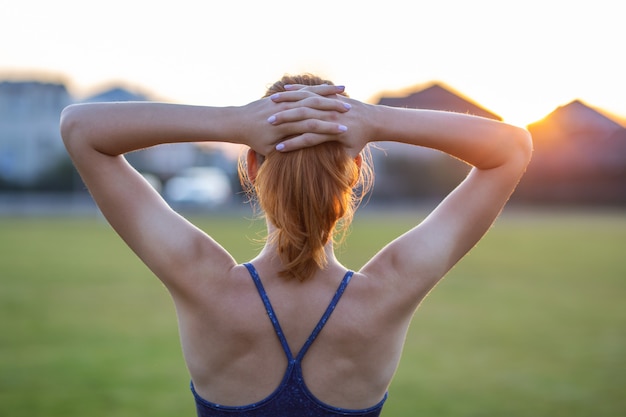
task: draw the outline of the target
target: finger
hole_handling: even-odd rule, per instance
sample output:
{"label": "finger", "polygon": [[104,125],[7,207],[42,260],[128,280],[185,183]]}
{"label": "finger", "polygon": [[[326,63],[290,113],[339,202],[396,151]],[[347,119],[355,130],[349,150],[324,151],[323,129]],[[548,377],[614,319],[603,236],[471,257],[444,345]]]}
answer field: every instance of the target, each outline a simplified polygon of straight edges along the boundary
{"label": "finger", "polygon": [[347,127],[340,125],[327,124],[328,131],[309,132],[293,135],[288,135],[288,139],[286,139],[277,144],[275,150],[283,152],[287,152],[312,146],[318,145],[325,142],[332,141],[336,141],[340,140],[342,134],[347,131]]}
{"label": "finger", "polygon": [[320,96],[315,93],[304,89],[296,89],[298,90],[288,91],[276,93],[270,96],[271,100],[277,103],[292,102],[300,101],[311,97]]}
{"label": "finger", "polygon": [[337,85],[323,84],[315,85],[293,84],[285,84],[284,86],[285,90],[289,91],[304,90],[311,91],[321,95],[330,95],[343,93],[345,90],[345,86],[341,85]]}
{"label": "finger", "polygon": [[302,89],[307,87],[307,85],[303,84],[284,84],[284,89],[288,91],[294,91]]}
{"label": "finger", "polygon": [[280,127],[281,133],[285,136],[293,136],[307,133],[324,134],[332,134],[334,135],[343,133],[347,131],[347,127],[341,123],[324,121],[317,119],[307,119],[299,121],[285,124]]}
{"label": "finger", "polygon": [[286,91],[273,94],[271,98],[274,102],[293,101],[297,101],[312,94],[323,96],[330,96],[343,93],[345,90],[345,86],[339,86],[323,84],[324,85],[309,86],[298,84],[287,84],[285,87]]}
{"label": "finger", "polygon": [[329,97],[324,97],[316,95],[316,96],[306,98],[298,102],[298,106],[307,107],[319,110],[332,110],[343,113],[351,109],[351,105],[348,103],[343,101],[335,96],[333,98]]}
{"label": "finger", "polygon": [[329,121],[336,122],[340,113],[336,111],[336,107],[330,107],[320,110],[307,107],[300,107],[286,110],[276,113],[268,118],[268,122],[274,125],[278,125],[306,120],[309,119],[315,119],[323,121]]}
{"label": "finger", "polygon": [[345,86],[339,85],[333,85],[321,84],[323,85],[310,86],[304,87],[303,90],[310,91],[316,94],[324,96],[334,95],[343,93],[345,90]]}
{"label": "finger", "polygon": [[318,119],[326,121],[336,121],[340,113],[345,113],[351,108],[350,104],[337,100],[331,100],[325,99],[314,98],[301,101],[299,106],[286,109],[273,114],[266,120],[270,123],[276,125],[308,119]]}
{"label": "finger", "polygon": [[325,142],[332,141],[337,141],[337,135],[329,135],[314,133],[304,133],[304,134],[296,136],[281,142],[276,145],[275,150],[282,152],[288,152],[304,148],[309,147],[315,146]]}

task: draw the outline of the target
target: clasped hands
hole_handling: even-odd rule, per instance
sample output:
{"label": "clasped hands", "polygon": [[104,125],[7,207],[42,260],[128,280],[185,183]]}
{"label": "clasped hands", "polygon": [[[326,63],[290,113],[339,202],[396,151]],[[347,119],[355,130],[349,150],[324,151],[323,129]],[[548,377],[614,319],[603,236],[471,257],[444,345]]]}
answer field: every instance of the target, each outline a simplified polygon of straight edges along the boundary
{"label": "clasped hands", "polygon": [[329,141],[339,141],[345,146],[348,153],[356,157],[367,142],[363,135],[361,123],[364,104],[341,95],[344,90],[344,86],[324,85],[313,86],[295,85],[287,85],[284,92],[277,93],[267,98],[258,100],[241,107],[244,112],[242,137],[246,145],[262,155],[275,151],[286,152],[317,145]]}

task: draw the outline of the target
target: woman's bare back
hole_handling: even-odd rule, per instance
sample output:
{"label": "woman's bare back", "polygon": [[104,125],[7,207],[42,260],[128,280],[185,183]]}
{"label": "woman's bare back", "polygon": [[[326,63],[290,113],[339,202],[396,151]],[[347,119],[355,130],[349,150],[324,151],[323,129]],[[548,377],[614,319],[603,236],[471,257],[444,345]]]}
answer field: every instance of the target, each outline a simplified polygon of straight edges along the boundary
{"label": "woman's bare back", "polygon": [[[212,294],[207,294],[203,310],[186,313],[178,309],[183,351],[197,392],[206,400],[223,405],[238,406],[250,404],[266,398],[280,385],[287,367],[287,358],[250,273],[243,265],[237,265],[223,282],[223,287]],[[364,275],[355,273],[329,319],[304,357],[302,363],[303,376],[308,389],[322,402],[341,408],[360,409],[375,405],[385,394],[399,359],[406,329],[398,328],[397,323],[384,323],[385,318],[376,302],[375,291],[380,285]],[[296,357],[328,307],[347,271],[339,263],[304,282],[279,277],[261,261],[253,262],[293,356]]]}

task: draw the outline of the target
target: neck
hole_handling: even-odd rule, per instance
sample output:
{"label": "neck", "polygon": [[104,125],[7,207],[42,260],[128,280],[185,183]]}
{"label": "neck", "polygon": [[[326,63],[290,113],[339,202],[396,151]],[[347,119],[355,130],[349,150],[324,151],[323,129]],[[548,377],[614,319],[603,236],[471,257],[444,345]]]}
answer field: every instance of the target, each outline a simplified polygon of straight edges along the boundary
{"label": "neck", "polygon": [[[274,269],[279,270],[284,268],[283,264],[278,254],[278,250],[275,244],[268,240],[259,254],[255,257],[254,262],[262,262],[269,265]],[[327,261],[327,268],[329,267],[338,265],[338,262],[335,256],[332,239],[325,245],[324,249]],[[267,230],[269,234],[273,233],[277,228],[267,220]]]}

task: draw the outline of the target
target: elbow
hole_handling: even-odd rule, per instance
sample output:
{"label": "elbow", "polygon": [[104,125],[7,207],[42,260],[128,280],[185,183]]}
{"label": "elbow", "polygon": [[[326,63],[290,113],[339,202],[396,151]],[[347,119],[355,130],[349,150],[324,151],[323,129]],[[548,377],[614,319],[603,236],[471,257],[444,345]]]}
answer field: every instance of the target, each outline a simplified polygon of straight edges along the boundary
{"label": "elbow", "polygon": [[532,157],[533,151],[533,144],[532,137],[529,131],[525,129],[521,128],[516,128],[515,141],[516,145],[515,147],[517,155],[520,160],[523,164],[524,168],[529,164]]}
{"label": "elbow", "polygon": [[480,169],[490,169],[506,167],[512,174],[517,175],[523,173],[530,162],[533,151],[532,139],[530,134],[526,129],[503,123],[498,125],[499,129],[490,142],[493,146],[488,151],[483,154],[484,158],[473,165]]}
{"label": "elbow", "polygon": [[501,133],[501,144],[503,145],[501,149],[503,158],[502,163],[507,163],[512,166],[516,166],[525,171],[526,166],[530,163],[533,151],[532,137],[528,130],[520,127],[504,124],[505,128]]}
{"label": "elbow", "polygon": [[73,149],[79,141],[79,139],[84,139],[85,134],[81,133],[84,123],[81,122],[80,111],[81,105],[73,104],[64,108],[61,114],[59,126],[61,137],[66,148],[71,155]]}
{"label": "elbow", "polygon": [[533,147],[531,134],[525,129],[517,127],[513,127],[514,131],[510,132],[507,150],[508,157],[503,165],[508,167],[507,169],[513,179],[514,178],[518,181],[524,174],[531,160],[533,151]]}
{"label": "elbow", "polygon": [[66,107],[65,107],[61,113],[59,126],[60,130],[61,137],[66,147],[71,143],[73,138],[76,136],[76,132],[78,123],[78,119],[76,116],[76,110],[75,112],[76,105],[71,105]]}

